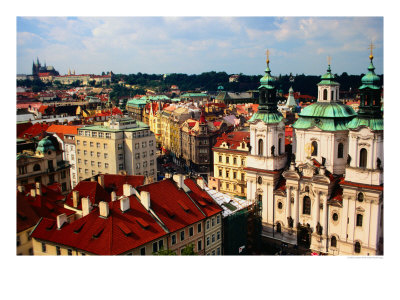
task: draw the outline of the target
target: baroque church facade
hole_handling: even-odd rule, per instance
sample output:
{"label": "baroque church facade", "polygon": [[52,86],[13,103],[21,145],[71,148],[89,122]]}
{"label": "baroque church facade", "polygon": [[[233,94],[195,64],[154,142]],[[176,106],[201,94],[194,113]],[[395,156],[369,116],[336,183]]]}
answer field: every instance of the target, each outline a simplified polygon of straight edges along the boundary
{"label": "baroque church facade", "polygon": [[381,108],[381,93],[380,78],[374,73],[373,58],[371,51],[368,73],[362,78],[362,84],[360,88],[361,101],[358,115],[351,107],[344,104],[339,100],[339,83],[335,82],[330,65],[318,85],[318,98],[317,102],[304,108],[293,126],[294,131],[291,156],[285,152],[285,129],[284,118],[277,108],[275,80],[271,75],[268,58],[266,73],[260,80],[259,95],[259,108],[250,120],[250,138],[251,150],[247,162],[247,199],[257,201],[261,205],[262,227],[262,236],[276,243],[284,243],[301,246],[322,254],[337,255],[383,255],[383,114]]}

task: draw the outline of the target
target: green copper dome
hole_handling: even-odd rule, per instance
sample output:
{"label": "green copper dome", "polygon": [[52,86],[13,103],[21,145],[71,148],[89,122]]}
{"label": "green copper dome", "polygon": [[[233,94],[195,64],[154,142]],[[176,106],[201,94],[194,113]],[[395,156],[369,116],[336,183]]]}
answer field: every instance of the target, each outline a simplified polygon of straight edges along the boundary
{"label": "green copper dome", "polygon": [[332,66],[328,65],[327,73],[321,76],[321,81],[317,84],[320,85],[338,85],[340,84],[332,80],[336,78],[335,77],[331,72],[331,67]]}
{"label": "green copper dome", "polygon": [[249,121],[250,122],[255,122],[256,120],[260,120],[268,124],[281,122],[283,118],[283,116],[282,114],[278,112],[272,113],[266,113],[257,111],[251,118]]}
{"label": "green copper dome", "polygon": [[353,108],[347,105],[340,103],[321,103],[317,102],[302,109],[301,113],[298,115],[301,117],[312,117],[335,118],[344,118],[353,117],[357,115]]}
{"label": "green copper dome", "polygon": [[38,143],[38,147],[37,147],[36,151],[38,151],[42,153],[44,153],[50,150],[56,151],[55,150],[55,148],[52,142],[47,138],[49,137],[45,137]]}
{"label": "green copper dome", "polygon": [[372,89],[380,89],[379,85],[380,81],[380,78],[374,73],[375,68],[371,58],[371,60],[370,64],[368,68],[369,72],[361,78],[362,85],[359,89],[371,88]]}
{"label": "green copper dome", "polygon": [[265,71],[266,74],[260,79],[260,87],[258,88],[264,87],[268,89],[274,89],[275,82],[276,80],[270,75],[271,71],[269,67],[269,60],[267,63],[267,67]]}

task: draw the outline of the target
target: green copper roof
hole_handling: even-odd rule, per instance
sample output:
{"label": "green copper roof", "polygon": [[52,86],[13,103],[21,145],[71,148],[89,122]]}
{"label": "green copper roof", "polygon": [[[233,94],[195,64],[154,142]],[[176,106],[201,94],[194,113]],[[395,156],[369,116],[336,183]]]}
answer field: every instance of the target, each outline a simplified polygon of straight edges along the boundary
{"label": "green copper roof", "polygon": [[372,130],[377,130],[377,131],[385,129],[384,128],[383,123],[383,119],[381,118],[376,118],[372,119],[368,118],[363,118],[357,117],[348,123],[348,128],[351,129],[356,129],[361,126],[366,126],[370,128]]}
{"label": "green copper roof", "polygon": [[282,121],[283,117],[281,113],[279,112],[269,113],[261,112],[257,111],[252,117],[249,121],[250,122],[254,122],[257,120],[261,120],[266,123],[268,124],[275,123]]}
{"label": "green copper roof", "polygon": [[340,103],[321,103],[317,102],[304,108],[299,115],[299,119],[294,123],[293,128],[298,129],[307,129],[315,126],[325,131],[336,131],[347,130],[347,126],[349,122],[353,118],[357,115],[353,108],[344,104]]}
{"label": "green copper roof", "polygon": [[204,93],[186,93],[182,95],[180,96],[182,97],[207,97],[208,95]]}
{"label": "green copper roof", "polygon": [[271,71],[269,67],[269,62],[267,62],[267,67],[265,71],[266,74],[260,79],[260,85],[259,90],[261,87],[265,87],[267,89],[273,89],[275,84],[275,78],[272,77],[270,73],[271,73]]}
{"label": "green copper roof", "polygon": [[362,85],[359,89],[363,90],[361,89],[369,88],[377,90],[381,88],[379,86],[380,80],[380,78],[374,73],[375,68],[372,61],[373,57],[373,56],[370,57],[371,61],[370,64],[368,68],[368,73],[362,77],[361,82],[362,80]]}
{"label": "green copper roof", "polygon": [[348,120],[340,119],[328,119],[308,118],[300,118],[293,124],[293,128],[298,129],[307,129],[315,126],[319,128],[324,131],[337,131],[348,130],[347,126]]}
{"label": "green copper roof", "polygon": [[302,109],[301,113],[298,115],[301,117],[313,117],[336,118],[342,118],[353,117],[357,115],[353,108],[347,105],[340,103],[323,103],[317,102]]}
{"label": "green copper roof", "polygon": [[127,106],[142,107],[146,105],[147,103],[147,101],[146,100],[138,99],[130,99],[132,100],[128,100],[126,104]]}
{"label": "green copper roof", "polygon": [[46,137],[45,136],[38,144],[38,146],[36,150],[43,153],[49,151],[47,150],[51,150],[55,151],[55,148],[52,142]]}
{"label": "green copper roof", "polygon": [[329,64],[328,66],[327,73],[321,76],[321,80],[322,79],[318,84],[319,85],[338,85],[340,84],[332,80],[336,78],[335,77],[331,72],[331,68]]}

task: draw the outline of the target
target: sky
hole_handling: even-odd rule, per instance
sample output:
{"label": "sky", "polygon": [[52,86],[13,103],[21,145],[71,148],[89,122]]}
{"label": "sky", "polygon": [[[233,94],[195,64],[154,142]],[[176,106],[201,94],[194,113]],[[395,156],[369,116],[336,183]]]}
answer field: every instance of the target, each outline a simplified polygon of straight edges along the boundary
{"label": "sky", "polygon": [[273,75],[290,74],[320,75],[326,72],[328,60],[327,56],[331,57],[332,73],[362,74],[367,72],[370,51],[368,48],[372,40],[374,47],[374,57],[375,73],[383,74],[383,17],[197,17],[16,17],[17,37],[17,74],[31,74],[33,60],[39,59],[42,64],[51,65],[62,74],[66,74],[68,69],[75,70],[76,74],[98,73],[110,71],[116,73],[130,74],[139,72],[153,74],[178,73],[197,74],[210,71],[224,71],[230,74],[262,75],[266,65],[266,50],[269,50],[270,67]]}

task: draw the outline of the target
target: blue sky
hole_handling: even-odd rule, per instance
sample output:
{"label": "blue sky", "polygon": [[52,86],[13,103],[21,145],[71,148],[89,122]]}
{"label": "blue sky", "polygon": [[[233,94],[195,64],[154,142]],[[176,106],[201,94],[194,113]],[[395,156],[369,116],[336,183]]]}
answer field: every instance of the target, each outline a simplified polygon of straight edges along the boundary
{"label": "blue sky", "polygon": [[375,43],[374,62],[377,74],[383,73],[383,17],[101,17],[17,17],[17,74],[31,74],[32,60],[38,57],[40,61],[54,66],[61,74],[65,74],[69,68],[78,74],[91,73],[97,74],[111,70],[115,73],[181,73],[196,74],[209,71],[226,71],[227,73],[262,74],[265,68],[266,48],[270,50],[270,66],[273,74],[305,74],[320,75],[326,71],[327,56],[332,56],[332,72],[340,74],[344,72],[351,74],[358,74],[367,72],[370,40]]}

